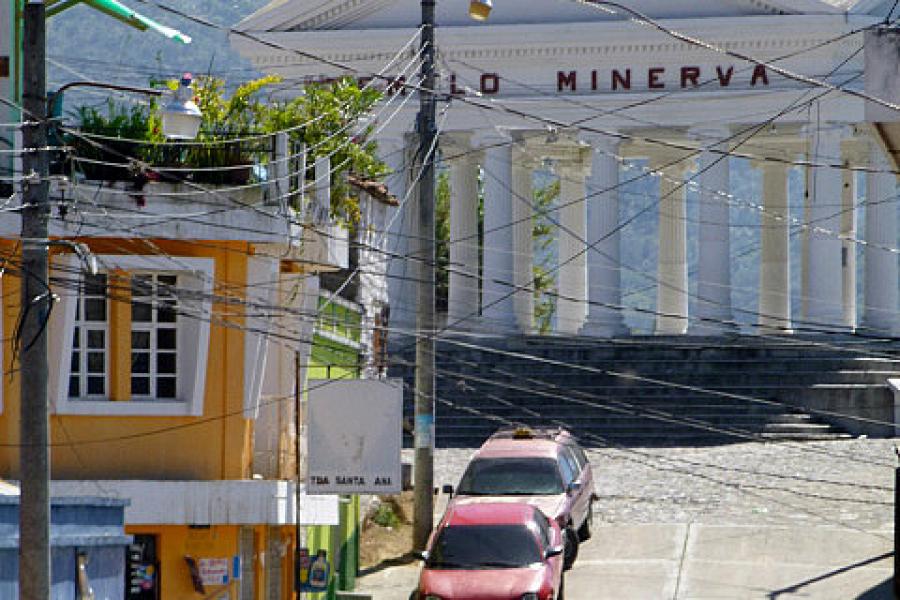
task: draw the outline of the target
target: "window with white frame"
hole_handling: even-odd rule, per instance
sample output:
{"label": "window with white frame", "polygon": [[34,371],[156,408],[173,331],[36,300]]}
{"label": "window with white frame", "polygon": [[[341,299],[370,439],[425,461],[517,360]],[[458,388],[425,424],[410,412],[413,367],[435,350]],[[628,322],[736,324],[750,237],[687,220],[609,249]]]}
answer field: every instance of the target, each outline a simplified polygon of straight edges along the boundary
{"label": "window with white frame", "polygon": [[71,360],[68,392],[69,398],[102,398],[108,395],[108,384],[107,380],[109,323],[107,292],[107,278],[105,274],[84,275],[79,285],[79,292],[75,309],[75,325],[73,330]]}
{"label": "window with white frame", "polygon": [[145,273],[133,275],[131,285],[131,395],[133,399],[177,399],[177,331],[178,323],[177,304],[178,276],[173,274],[160,274]]}
{"label": "window with white frame", "polygon": [[[78,286],[53,289],[60,300],[50,317],[51,369],[50,391],[56,412],[74,414],[171,415],[202,415],[209,344],[211,301],[215,262],[209,258],[120,255],[104,255],[98,257],[106,272],[93,276],[83,275]],[[114,397],[115,381],[129,386],[130,401],[110,402]],[[60,257],[64,269],[78,268],[76,258]],[[130,305],[117,305],[116,299],[122,300],[130,288]],[[118,331],[129,322],[131,331]],[[114,355],[125,360],[112,360]]]}

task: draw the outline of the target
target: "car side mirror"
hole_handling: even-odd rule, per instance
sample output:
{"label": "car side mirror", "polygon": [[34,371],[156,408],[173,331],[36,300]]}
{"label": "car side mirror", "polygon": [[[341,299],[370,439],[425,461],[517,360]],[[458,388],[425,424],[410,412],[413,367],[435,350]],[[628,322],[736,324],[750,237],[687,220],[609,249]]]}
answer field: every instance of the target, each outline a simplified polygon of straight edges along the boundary
{"label": "car side mirror", "polygon": [[566,491],[569,496],[574,495],[580,491],[582,486],[581,482],[576,480],[571,482],[567,486]]}
{"label": "car side mirror", "polygon": [[454,489],[452,485],[448,484],[444,484],[442,488],[442,491],[445,495],[452,496],[454,492]]}
{"label": "car side mirror", "polygon": [[553,557],[562,555],[564,550],[564,545],[558,545],[556,546],[550,546],[546,548],[545,553],[545,558],[548,559]]}

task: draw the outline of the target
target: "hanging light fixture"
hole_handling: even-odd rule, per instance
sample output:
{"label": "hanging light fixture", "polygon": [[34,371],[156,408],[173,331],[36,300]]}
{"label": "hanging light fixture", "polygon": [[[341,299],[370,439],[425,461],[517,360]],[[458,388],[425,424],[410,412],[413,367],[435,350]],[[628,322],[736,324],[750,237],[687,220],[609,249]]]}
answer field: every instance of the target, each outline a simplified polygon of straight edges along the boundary
{"label": "hanging light fixture", "polygon": [[492,0],[470,0],[469,10],[469,14],[472,19],[480,21],[487,20],[492,8]]}
{"label": "hanging light fixture", "polygon": [[163,135],[169,139],[193,139],[197,137],[202,120],[201,112],[193,100],[192,77],[191,73],[185,73],[180,80],[179,85],[173,96],[162,112],[162,125]]}

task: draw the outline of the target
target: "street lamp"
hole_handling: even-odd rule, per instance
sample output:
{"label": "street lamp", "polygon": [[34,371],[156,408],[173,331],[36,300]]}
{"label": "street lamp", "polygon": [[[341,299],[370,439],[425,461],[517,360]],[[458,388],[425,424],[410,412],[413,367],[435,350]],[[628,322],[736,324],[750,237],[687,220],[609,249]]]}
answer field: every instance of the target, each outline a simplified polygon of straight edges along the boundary
{"label": "street lamp", "polygon": [[480,21],[488,20],[487,19],[492,9],[492,0],[470,0],[469,10],[469,14],[472,19]]}
{"label": "street lamp", "polygon": [[[196,138],[202,121],[202,113],[193,100],[192,77],[190,73],[185,73],[181,78],[177,88],[161,112],[163,134],[167,139],[176,140],[188,140]],[[159,97],[163,95],[163,90],[152,88],[143,88],[102,82],[86,81],[75,81],[64,84],[53,94],[48,104],[47,117],[51,119],[55,116],[62,100],[64,91],[74,87],[90,87],[142,94]]]}
{"label": "street lamp", "polygon": [[163,135],[169,139],[193,139],[197,137],[202,120],[202,115],[200,110],[193,100],[192,77],[190,73],[185,73],[180,80],[179,85],[172,98],[166,105],[162,113],[162,127]]}

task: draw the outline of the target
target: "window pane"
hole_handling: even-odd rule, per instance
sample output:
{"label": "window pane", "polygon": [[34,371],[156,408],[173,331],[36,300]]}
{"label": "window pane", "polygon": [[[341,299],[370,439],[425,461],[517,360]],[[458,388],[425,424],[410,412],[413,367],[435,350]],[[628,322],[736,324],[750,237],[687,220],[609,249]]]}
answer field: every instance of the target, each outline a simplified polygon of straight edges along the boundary
{"label": "window pane", "polygon": [[152,309],[150,304],[136,302],[132,304],[132,321],[137,322],[148,322],[152,321]]}
{"label": "window pane", "polygon": [[150,362],[149,357],[149,353],[132,352],[132,365],[131,369],[132,373],[150,373],[149,368]]}
{"label": "window pane", "polygon": [[159,275],[157,279],[159,283],[159,295],[174,295],[177,281],[177,277],[174,275]]}
{"label": "window pane", "polygon": [[73,337],[73,348],[79,348],[80,344],[80,328],[76,327],[74,328]]}
{"label": "window pane", "polygon": [[172,350],[176,349],[176,329],[157,329],[157,348],[161,350]]}
{"label": "window pane", "polygon": [[150,382],[148,377],[131,377],[131,394],[137,396],[145,396],[149,395]]}
{"label": "window pane", "polygon": [[105,392],[105,377],[99,377],[93,376],[88,378],[87,387],[88,387],[87,391],[88,395],[103,395]]}
{"label": "window pane", "polygon": [[101,330],[87,330],[87,344],[88,348],[100,349],[105,348],[105,332]]}
{"label": "window pane", "polygon": [[101,352],[88,352],[88,373],[105,373],[105,354]]}
{"label": "window pane", "polygon": [[176,362],[174,353],[161,353],[157,355],[157,373],[174,374],[176,371]]}
{"label": "window pane", "polygon": [[157,379],[157,397],[162,398],[176,398],[176,391],[175,378],[161,377]]}
{"label": "window pane", "polygon": [[106,300],[97,298],[89,298],[84,300],[85,308],[85,321],[106,321]]}
{"label": "window pane", "polygon": [[76,398],[80,396],[80,382],[79,377],[75,376],[76,377],[70,377],[69,384],[68,396],[72,398]]}
{"label": "window pane", "polygon": [[132,349],[150,349],[150,331],[132,331]]}
{"label": "window pane", "polygon": [[158,308],[157,318],[158,322],[172,323],[176,321],[175,303],[166,301],[168,302],[161,302]]}
{"label": "window pane", "polygon": [[73,352],[71,356],[71,360],[70,369],[73,373],[80,373],[80,352]]}
{"label": "window pane", "polygon": [[132,278],[132,296],[152,296],[152,285],[151,278],[147,276],[136,276]]}
{"label": "window pane", "polygon": [[97,275],[86,275],[84,280],[85,284],[84,289],[86,295],[99,296],[106,296],[106,284],[107,282],[106,275],[99,274]]}

